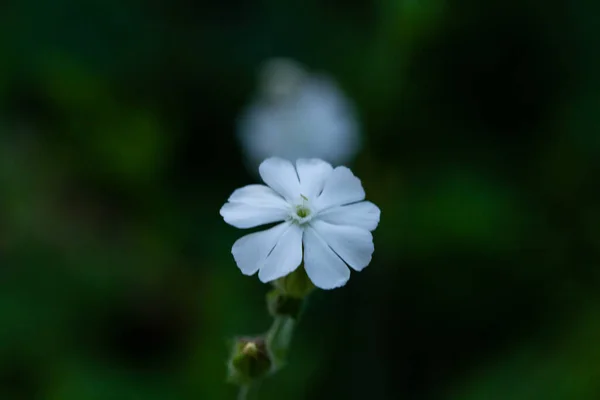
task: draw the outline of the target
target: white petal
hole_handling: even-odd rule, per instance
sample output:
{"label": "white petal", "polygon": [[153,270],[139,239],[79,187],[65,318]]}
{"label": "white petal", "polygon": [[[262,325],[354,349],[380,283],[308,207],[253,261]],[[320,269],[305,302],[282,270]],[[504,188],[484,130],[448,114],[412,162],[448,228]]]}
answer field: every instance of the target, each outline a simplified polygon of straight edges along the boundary
{"label": "white petal", "polygon": [[372,234],[369,231],[359,228],[348,226],[333,225],[323,221],[318,220],[311,223],[312,227],[316,230],[321,237],[349,266],[358,271],[363,269],[370,263],[374,249]]}
{"label": "white petal", "polygon": [[350,270],[346,265],[333,251],[313,228],[309,227],[305,230],[303,239],[304,243],[304,267],[307,274],[315,286],[324,289],[333,289],[345,285],[350,276]]}
{"label": "white petal", "polygon": [[287,207],[287,202],[278,194],[272,189],[267,186],[258,184],[253,184],[235,190],[229,198],[228,202],[237,202],[260,207],[267,206],[271,206],[284,209]]}
{"label": "white petal", "polygon": [[360,201],[366,197],[360,181],[348,168],[342,166],[336,167],[326,180],[321,194],[316,201],[318,208],[322,210],[334,206],[338,206],[352,203]]}
{"label": "white petal", "polygon": [[229,198],[229,202],[221,208],[220,213],[226,222],[238,228],[249,228],[261,225],[285,220],[289,212],[289,206],[285,200],[272,189],[264,185],[249,185],[235,190]]}
{"label": "white petal", "polygon": [[266,230],[246,235],[236,241],[233,246],[232,253],[237,265],[244,275],[251,275],[256,273],[278,241],[289,226],[289,223],[283,223]]}
{"label": "white petal", "polygon": [[343,225],[356,227],[371,231],[375,230],[380,220],[380,209],[374,204],[368,201],[337,207],[333,207],[319,213],[319,219],[335,225]]}
{"label": "white petal", "polygon": [[287,275],[296,269],[300,264],[302,260],[302,238],[303,230],[299,225],[289,223],[284,233],[279,239],[277,243],[260,268],[259,273],[259,279],[266,283]]}
{"label": "white petal", "polygon": [[296,164],[297,171],[300,181],[301,193],[310,199],[316,198],[322,191],[326,180],[333,170],[333,167],[328,163],[319,159],[297,159]]}
{"label": "white petal", "polygon": [[259,172],[261,177],[266,184],[289,201],[297,201],[300,197],[300,186],[297,174],[293,165],[287,160],[275,157],[271,157],[262,162],[259,167]]}
{"label": "white petal", "polygon": [[228,224],[238,228],[250,228],[265,224],[286,220],[288,214],[287,210],[270,207],[258,207],[242,203],[235,202],[233,203],[227,202],[229,203],[224,204],[220,210],[220,214]]}

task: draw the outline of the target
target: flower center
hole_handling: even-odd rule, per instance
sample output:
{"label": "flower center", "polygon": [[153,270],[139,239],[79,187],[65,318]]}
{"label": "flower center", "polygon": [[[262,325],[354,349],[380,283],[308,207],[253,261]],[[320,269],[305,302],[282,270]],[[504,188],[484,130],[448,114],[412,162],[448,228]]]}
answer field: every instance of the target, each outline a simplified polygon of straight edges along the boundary
{"label": "flower center", "polygon": [[308,198],[301,194],[301,203],[294,206],[290,213],[291,219],[295,222],[302,225],[310,221],[314,215],[313,214],[309,204]]}
{"label": "flower center", "polygon": [[311,213],[310,209],[304,206],[299,206],[301,205],[297,206],[296,207],[296,212],[297,216],[301,218],[305,218],[309,216]]}

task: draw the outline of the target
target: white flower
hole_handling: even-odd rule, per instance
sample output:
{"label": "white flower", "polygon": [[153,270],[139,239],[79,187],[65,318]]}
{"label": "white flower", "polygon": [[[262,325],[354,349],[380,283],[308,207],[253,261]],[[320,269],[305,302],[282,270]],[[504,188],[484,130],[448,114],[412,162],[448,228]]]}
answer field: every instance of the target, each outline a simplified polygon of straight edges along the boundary
{"label": "white flower", "polygon": [[299,158],[319,158],[336,165],[350,162],[358,152],[360,145],[359,127],[353,107],[331,78],[306,72],[299,64],[287,59],[276,59],[269,61],[263,68],[259,94],[242,114],[238,126],[238,138],[241,143],[244,153],[253,169],[266,158],[274,156],[293,161]]}
{"label": "white flower", "polygon": [[374,247],[371,231],[377,227],[380,217],[380,210],[375,204],[364,200],[365,194],[360,181],[348,168],[341,166],[335,168],[320,159],[298,159],[295,168],[292,163],[284,159],[273,157],[262,162],[259,168],[260,175],[267,186],[258,184],[245,186],[234,191],[220,211],[226,223],[239,228],[250,228],[269,223],[282,222],[269,229],[244,236],[234,243],[232,253],[239,268],[246,275],[251,275],[259,271],[259,279],[263,282],[269,282],[293,272],[304,261],[305,271],[315,286],[326,290],[343,286],[351,276],[348,266],[359,272],[370,263]]}

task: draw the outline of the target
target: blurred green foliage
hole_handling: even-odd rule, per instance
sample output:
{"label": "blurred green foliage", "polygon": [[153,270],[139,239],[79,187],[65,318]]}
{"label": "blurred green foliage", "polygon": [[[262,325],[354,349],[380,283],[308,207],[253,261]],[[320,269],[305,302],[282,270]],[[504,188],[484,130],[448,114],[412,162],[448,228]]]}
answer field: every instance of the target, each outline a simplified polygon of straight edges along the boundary
{"label": "blurred green foliage", "polygon": [[217,211],[233,189],[253,182],[253,172],[245,170],[234,135],[236,118],[255,90],[258,65],[271,56],[287,56],[333,75],[356,104],[367,144],[352,167],[363,182],[369,199],[383,210],[372,264],[341,290],[314,293],[295,337],[288,367],[261,386],[260,399],[342,398],[478,400],[593,400],[599,398],[600,264],[600,144],[599,5],[578,1],[470,1],[424,0],[262,2],[119,1],[23,0],[0,3],[0,398],[57,400],[202,399],[235,398],[235,387],[225,384],[228,341],[237,335],[262,333],[271,322],[263,300],[268,287],[239,273],[229,252],[240,232],[223,223]]}

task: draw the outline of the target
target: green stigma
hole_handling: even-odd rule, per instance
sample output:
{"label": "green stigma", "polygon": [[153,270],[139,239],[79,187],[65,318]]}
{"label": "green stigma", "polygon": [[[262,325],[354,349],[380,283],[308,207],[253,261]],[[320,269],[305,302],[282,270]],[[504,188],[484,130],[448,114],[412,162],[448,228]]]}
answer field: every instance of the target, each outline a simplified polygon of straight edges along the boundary
{"label": "green stigma", "polygon": [[309,209],[302,206],[297,206],[296,209],[296,214],[301,218],[305,218],[309,216],[310,215],[310,211]]}

